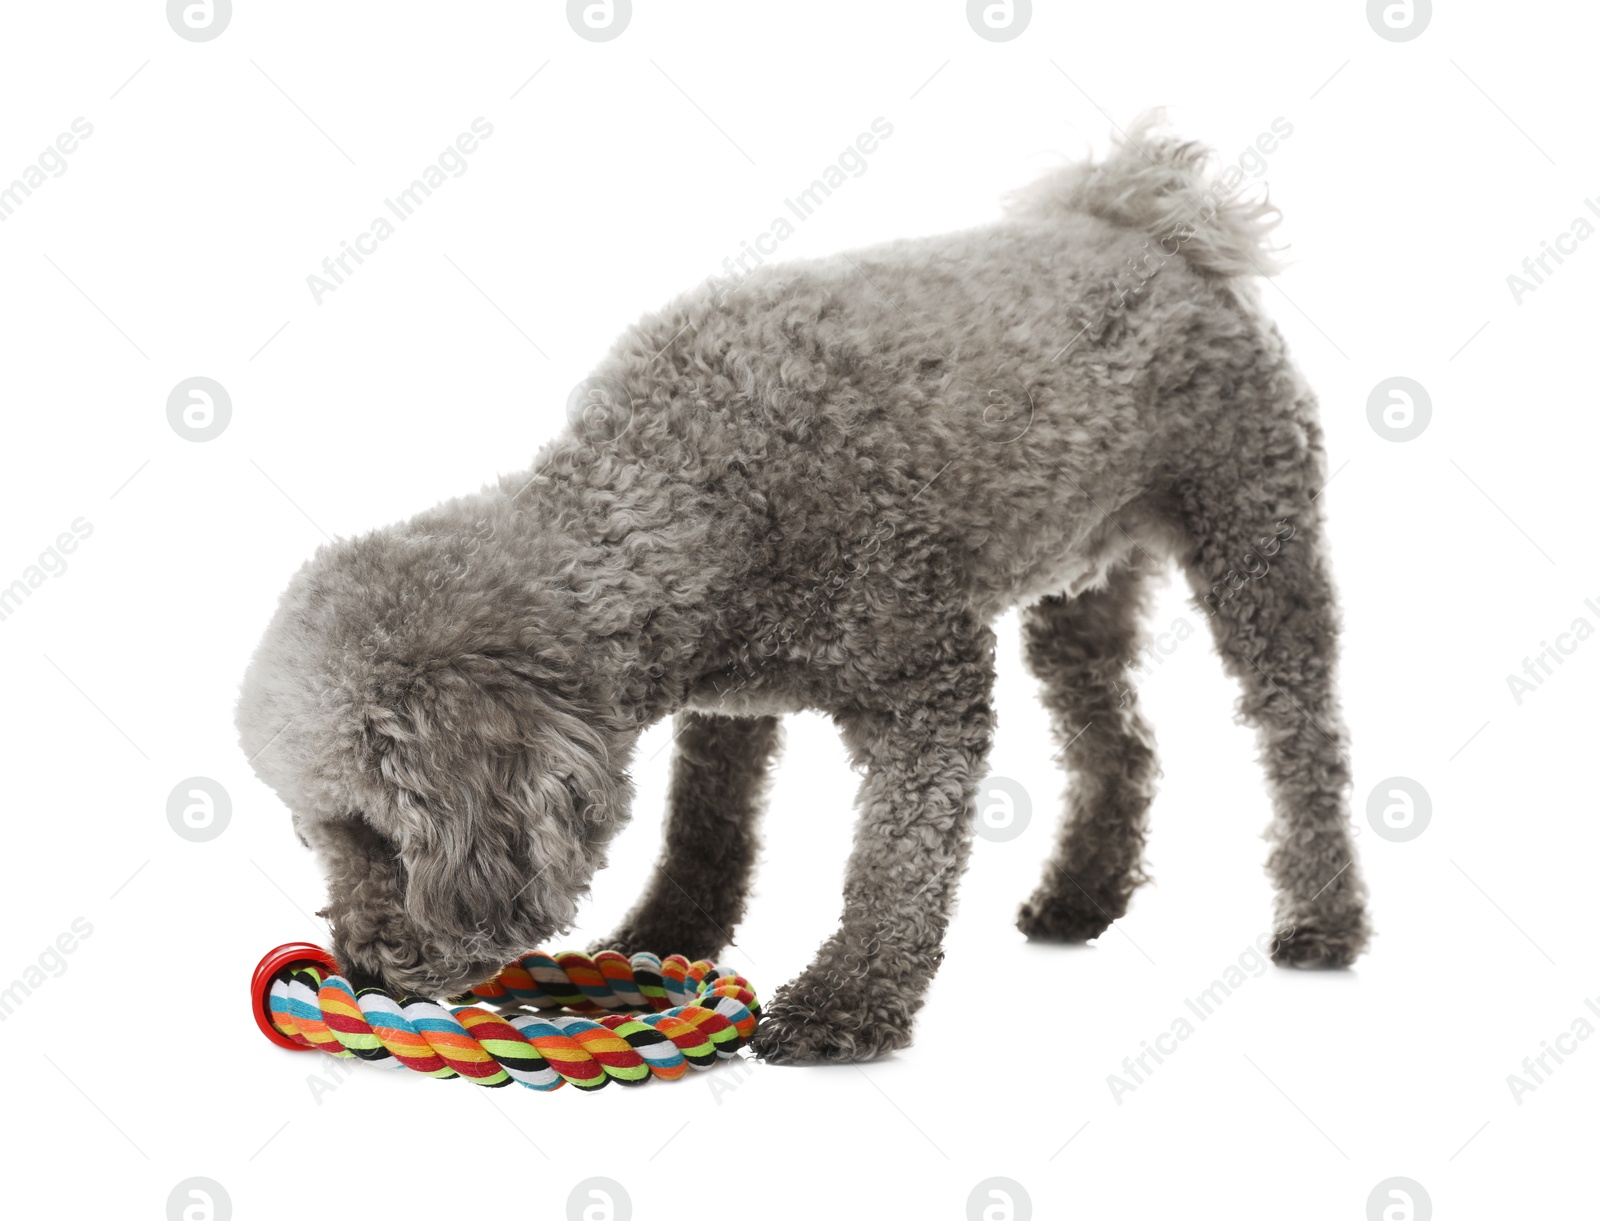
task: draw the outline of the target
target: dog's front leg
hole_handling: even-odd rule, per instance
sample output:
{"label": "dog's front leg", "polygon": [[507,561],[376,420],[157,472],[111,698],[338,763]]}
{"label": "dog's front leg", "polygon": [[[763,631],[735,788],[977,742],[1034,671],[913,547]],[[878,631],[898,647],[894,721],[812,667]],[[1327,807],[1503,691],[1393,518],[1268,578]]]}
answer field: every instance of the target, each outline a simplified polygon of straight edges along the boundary
{"label": "dog's front leg", "polygon": [[616,930],[592,944],[591,951],[607,949],[713,959],[727,947],[744,911],[758,843],[756,825],[764,802],[769,768],[781,741],[781,724],[776,716],[734,717],[687,711],[678,715],[674,736],[674,754],[663,850],[644,893]]}
{"label": "dog's front leg", "polygon": [[987,629],[967,627],[958,660],[943,658],[938,669],[913,682],[895,681],[891,707],[837,716],[851,757],[866,772],[859,796],[860,818],[848,867],[841,924],[806,971],[777,994],[754,1037],[754,1051],[768,1061],[780,1063],[841,1062],[873,1059],[909,1044],[913,1020],[942,957],[942,941],[970,847],[973,808],[992,734],[993,635]]}

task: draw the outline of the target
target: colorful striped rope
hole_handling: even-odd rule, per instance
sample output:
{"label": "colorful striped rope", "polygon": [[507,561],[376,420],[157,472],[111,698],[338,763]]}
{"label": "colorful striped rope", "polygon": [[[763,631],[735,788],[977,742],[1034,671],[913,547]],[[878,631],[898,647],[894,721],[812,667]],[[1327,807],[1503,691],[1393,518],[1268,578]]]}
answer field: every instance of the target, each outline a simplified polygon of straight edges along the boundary
{"label": "colorful striped rope", "polygon": [[[253,983],[254,999],[282,1044],[383,1064],[441,1078],[462,1076],[481,1086],[522,1085],[547,1092],[568,1083],[588,1092],[609,1084],[638,1085],[652,1078],[673,1080],[733,1057],[755,1030],[761,1011],[747,980],[710,962],[640,953],[629,958],[617,952],[530,954],[451,1003],[475,1000],[502,1006],[526,1006],[540,1012],[494,1012],[469,1003],[448,1009],[428,999],[394,996],[381,988],[357,988],[330,968],[333,959],[315,947],[285,946],[264,958]],[[305,955],[284,954],[302,947]]]}

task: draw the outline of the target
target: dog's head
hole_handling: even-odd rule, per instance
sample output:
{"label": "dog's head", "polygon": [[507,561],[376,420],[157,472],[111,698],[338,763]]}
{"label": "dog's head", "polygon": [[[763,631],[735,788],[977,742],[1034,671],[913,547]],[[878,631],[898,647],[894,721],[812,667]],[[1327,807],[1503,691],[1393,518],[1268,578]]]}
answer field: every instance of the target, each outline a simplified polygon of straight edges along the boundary
{"label": "dog's head", "polygon": [[399,528],[325,546],[292,580],[246,674],[236,718],[242,745],[255,770],[289,805],[300,840],[319,854],[328,877],[335,953],[344,969],[380,978],[394,990],[432,996],[452,994],[492,976],[505,964],[567,926],[629,804],[623,738],[584,713],[575,701],[581,664],[553,633],[538,632],[540,605],[492,543],[470,532],[430,532]]}

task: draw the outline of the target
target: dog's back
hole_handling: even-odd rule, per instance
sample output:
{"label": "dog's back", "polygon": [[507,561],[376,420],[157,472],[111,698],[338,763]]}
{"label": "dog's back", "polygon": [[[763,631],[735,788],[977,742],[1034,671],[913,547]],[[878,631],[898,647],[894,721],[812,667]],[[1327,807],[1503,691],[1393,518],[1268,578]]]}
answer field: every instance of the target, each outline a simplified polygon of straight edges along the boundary
{"label": "dog's back", "polygon": [[647,466],[692,436],[707,464],[736,459],[768,508],[736,545],[764,559],[763,581],[827,566],[827,558],[891,527],[901,538],[931,538],[960,572],[965,595],[984,618],[1044,593],[1092,584],[1131,545],[1158,546],[1163,470],[1223,448],[1247,400],[1230,394],[1230,382],[1286,358],[1241,277],[1277,267],[1266,242],[1274,214],[1262,201],[1230,199],[1205,179],[1205,150],[1139,126],[1100,164],[1063,168],[1013,196],[1008,216],[993,225],[814,260],[764,266],[740,281],[702,285],[625,336],[598,373],[622,386],[636,404],[630,433],[613,444]]}

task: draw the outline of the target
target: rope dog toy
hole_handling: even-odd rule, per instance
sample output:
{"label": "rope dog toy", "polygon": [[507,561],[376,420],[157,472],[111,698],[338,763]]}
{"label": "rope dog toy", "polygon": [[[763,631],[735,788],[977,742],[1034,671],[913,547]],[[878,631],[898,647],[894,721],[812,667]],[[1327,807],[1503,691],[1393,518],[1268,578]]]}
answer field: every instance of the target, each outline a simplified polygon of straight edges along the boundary
{"label": "rope dog toy", "polygon": [[[394,995],[379,987],[354,988],[328,952],[310,943],[288,943],[264,955],[252,976],[251,997],[256,1024],[271,1042],[290,1050],[314,1050],[441,1078],[462,1077],[487,1088],[517,1083],[544,1092],[570,1083],[586,1093],[610,1084],[639,1085],[652,1078],[671,1081],[735,1056],[759,1022],[760,1006],[746,979],[709,962],[639,953],[629,958],[615,951],[527,955],[450,1003],[480,1001],[502,1007],[501,1014],[469,1003],[448,1009],[428,999]],[[532,1013],[506,1007],[528,1006]]]}

